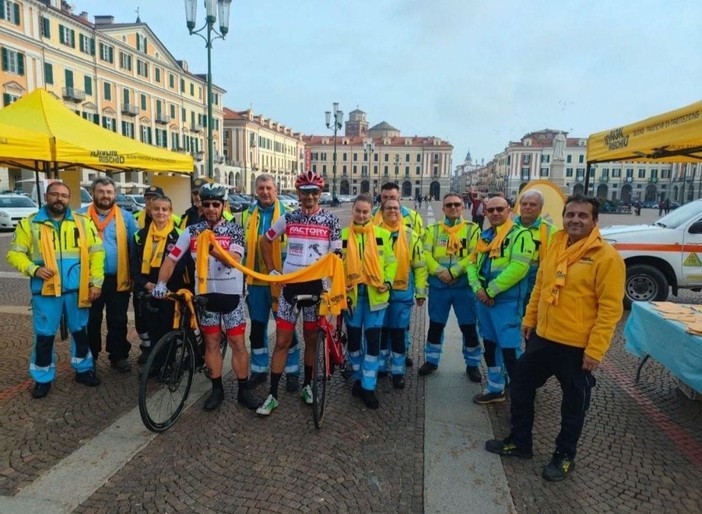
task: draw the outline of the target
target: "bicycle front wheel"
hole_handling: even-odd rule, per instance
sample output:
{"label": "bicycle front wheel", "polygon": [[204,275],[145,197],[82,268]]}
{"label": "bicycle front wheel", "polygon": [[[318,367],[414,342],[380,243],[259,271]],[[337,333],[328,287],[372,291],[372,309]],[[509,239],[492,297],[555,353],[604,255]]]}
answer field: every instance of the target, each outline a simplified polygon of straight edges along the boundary
{"label": "bicycle front wheel", "polygon": [[[175,330],[163,336],[151,351],[144,367],[141,371],[139,394],[139,409],[141,418],[146,428],[154,432],[163,432],[173,425],[182,412],[190,391],[194,374],[195,356],[192,343],[183,330]],[[155,383],[156,387],[149,393],[149,383]]]}
{"label": "bicycle front wheel", "polygon": [[317,429],[321,428],[325,409],[327,382],[328,384],[328,368],[326,331],[320,330],[318,335],[315,356],[312,385],[313,401],[313,418],[314,424]]}

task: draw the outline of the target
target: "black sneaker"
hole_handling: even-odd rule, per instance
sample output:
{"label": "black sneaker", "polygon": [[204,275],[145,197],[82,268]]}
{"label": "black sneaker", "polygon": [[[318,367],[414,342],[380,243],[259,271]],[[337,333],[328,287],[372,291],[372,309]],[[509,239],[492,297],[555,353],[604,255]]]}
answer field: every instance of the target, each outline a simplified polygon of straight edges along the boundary
{"label": "black sneaker", "polygon": [[248,383],[248,387],[253,389],[260,385],[265,383],[267,379],[267,373],[252,373],[249,378]]}
{"label": "black sneaker", "polygon": [[524,449],[517,447],[508,437],[507,439],[501,440],[496,439],[490,440],[485,443],[485,449],[489,452],[504,456],[523,458],[533,458],[533,453],[531,449]]}
{"label": "black sneaker", "polygon": [[150,353],[150,349],[147,351],[142,349],[140,354],[137,360],[137,364],[140,365],[144,365],[148,359]]}
{"label": "black sneaker", "polygon": [[479,367],[475,366],[466,366],[466,373],[470,381],[476,383],[481,383],[482,377]]}
{"label": "black sneaker", "polygon": [[250,410],[256,410],[261,402],[255,398],[251,391],[248,387],[243,389],[239,388],[237,396],[237,402],[241,405],[245,407]]}
{"label": "black sneaker", "polygon": [[361,398],[368,409],[379,409],[379,402],[376,396],[374,391],[372,390],[361,389]]}
{"label": "black sneaker", "polygon": [[290,393],[296,393],[299,389],[299,374],[286,374],[286,391]]}
{"label": "black sneaker", "polygon": [[128,360],[126,359],[111,360],[111,367],[121,373],[127,373],[131,371],[131,366]]}
{"label": "black sneaker", "polygon": [[409,368],[413,367],[413,360],[411,357],[407,356],[405,359],[405,365],[408,369]]}
{"label": "black sneaker", "polygon": [[435,364],[427,362],[426,362],[419,368],[418,372],[419,376],[424,376],[428,375],[432,373],[438,369],[438,366]]}
{"label": "black sneaker", "polygon": [[543,469],[542,477],[546,480],[552,482],[558,482],[564,480],[567,474],[569,474],[575,467],[574,459],[563,453],[555,452],[553,455],[551,460],[547,466]]}
{"label": "black sneaker", "polygon": [[80,373],[76,373],[75,378],[76,382],[80,383],[89,387],[94,387],[99,386],[101,382],[94,371],[90,370],[85,372]]}
{"label": "black sneaker", "polygon": [[504,391],[503,392],[495,393],[490,392],[476,395],[472,398],[474,403],[484,405],[484,404],[499,403],[506,401],[506,395]]}
{"label": "black sneaker", "polygon": [[36,382],[34,387],[31,393],[33,398],[38,399],[43,398],[47,396],[51,388],[51,382],[43,383]]}
{"label": "black sneaker", "polygon": [[393,375],[392,378],[393,387],[396,389],[404,389],[405,387],[405,379],[404,375]]}
{"label": "black sneaker", "polygon": [[210,395],[204,404],[204,410],[209,411],[215,410],[219,407],[222,402],[224,398],[224,393],[223,389],[213,388]]}
{"label": "black sneaker", "polygon": [[383,370],[385,371],[378,371],[377,376],[379,379],[387,378],[389,374],[387,370]]}
{"label": "black sneaker", "polygon": [[361,388],[361,382],[357,380],[355,380],[352,387],[351,392],[352,396],[356,397],[360,397],[362,389]]}

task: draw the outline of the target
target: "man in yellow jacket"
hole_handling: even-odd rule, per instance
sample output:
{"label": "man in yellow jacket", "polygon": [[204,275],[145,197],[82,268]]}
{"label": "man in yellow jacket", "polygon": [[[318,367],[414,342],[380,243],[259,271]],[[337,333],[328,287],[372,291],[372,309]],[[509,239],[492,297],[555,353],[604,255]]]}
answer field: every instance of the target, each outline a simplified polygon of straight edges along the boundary
{"label": "man in yellow jacket", "polygon": [[91,387],[101,384],[94,371],[87,331],[90,304],[100,296],[104,278],[104,251],[95,226],[89,218],[71,210],[69,206],[71,191],[63,182],[55,181],[48,186],[45,196],[45,205],[37,212],[20,221],[16,229],[7,254],[8,263],[30,278],[30,289],[32,294],[33,324],[35,334],[29,369],[30,374],[36,382],[31,394],[36,400],[47,395],[56,376],[56,368],[54,356],[54,339],[63,313],[73,341],[70,362],[76,373],[76,381]]}
{"label": "man in yellow jacket", "polygon": [[562,481],[574,468],[577,443],[582,432],[585,415],[590,403],[591,390],[596,382],[592,374],[608,349],[617,323],[622,316],[625,275],[625,266],[621,257],[613,247],[603,240],[596,225],[599,205],[597,199],[576,195],[567,200],[564,211],[564,229],[555,234],[548,252],[538,271],[536,283],[522,325],[522,333],[529,342],[526,351],[516,363],[511,390],[511,433],[505,440],[487,440],[486,450],[504,456],[532,458],[532,435],[535,391],[555,374],[563,390],[561,430],[556,440],[556,451],[541,475],[548,481]]}

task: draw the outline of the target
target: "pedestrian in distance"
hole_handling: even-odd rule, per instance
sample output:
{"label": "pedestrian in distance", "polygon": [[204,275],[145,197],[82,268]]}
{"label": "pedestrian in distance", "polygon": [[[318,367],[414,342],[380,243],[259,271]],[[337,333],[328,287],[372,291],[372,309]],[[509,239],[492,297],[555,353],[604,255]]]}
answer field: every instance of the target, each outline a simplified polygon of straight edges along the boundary
{"label": "pedestrian in distance", "polygon": [[94,365],[97,365],[97,360],[102,348],[102,324],[104,310],[107,323],[106,350],[109,355],[110,366],[123,374],[132,370],[128,358],[131,346],[127,338],[128,330],[128,318],[127,314],[132,287],[130,269],[130,249],[138,229],[134,218],[125,210],[116,204],[116,183],[111,177],[101,176],[94,180],[91,187],[93,201],[89,206],[79,209],[78,213],[90,217],[97,229],[105,252],[104,279],[100,295],[90,306],[88,326],[88,333]]}
{"label": "pedestrian in distance", "polygon": [[37,399],[45,397],[49,392],[56,373],[54,350],[54,338],[64,314],[72,340],[70,363],[76,372],[75,381],[91,387],[101,384],[93,368],[93,359],[88,338],[87,327],[90,306],[100,295],[104,277],[104,251],[95,226],[89,218],[75,212],[69,207],[71,192],[66,184],[55,180],[47,187],[44,206],[37,212],[21,220],[16,229],[7,254],[8,263],[30,278],[34,335],[33,347],[30,359],[29,372],[35,383],[31,396]]}
{"label": "pedestrian in distance", "polygon": [[530,341],[525,352],[518,360],[512,376],[510,434],[506,439],[486,441],[486,450],[504,456],[527,458],[533,457],[532,438],[535,392],[554,374],[562,389],[561,428],[556,440],[556,449],[541,476],[547,481],[561,481],[574,469],[577,445],[583,429],[586,413],[590,405],[591,391],[597,382],[593,374],[609,348],[615,328],[623,313],[625,266],[621,257],[613,247],[602,238],[597,227],[599,203],[595,198],[576,195],[567,199],[564,210],[564,229],[555,234],[550,248],[538,271],[536,283],[521,328],[523,336]]}

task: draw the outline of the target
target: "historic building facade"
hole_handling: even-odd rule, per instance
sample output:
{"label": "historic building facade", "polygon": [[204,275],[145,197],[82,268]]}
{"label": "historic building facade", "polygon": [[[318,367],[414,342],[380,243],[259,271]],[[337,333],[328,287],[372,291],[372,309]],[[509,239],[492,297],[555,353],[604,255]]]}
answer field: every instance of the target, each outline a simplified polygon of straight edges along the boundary
{"label": "historic building facade", "polygon": [[[191,153],[195,159],[196,173],[206,174],[207,102],[206,77],[190,71],[187,62],[175,58],[145,23],[137,19],[135,23],[116,23],[113,16],[95,16],[91,23],[86,12],[76,14],[67,2],[59,0],[1,0],[0,5],[0,49],[2,53],[2,68],[0,72],[0,88],[2,92],[2,106],[8,105],[36,88],[44,88],[79,115],[110,130],[146,143],[175,151]],[[213,86],[213,128],[215,179],[227,177],[222,141],[224,89]],[[27,176],[27,171],[9,169],[2,178],[1,189],[13,189],[16,181]],[[118,180],[123,183],[144,184],[145,178],[142,172],[119,174]],[[90,181],[97,173],[85,169],[82,180]]]}
{"label": "historic building facade", "polygon": [[323,175],[329,191],[351,195],[368,192],[376,196],[385,182],[397,182],[403,197],[413,198],[419,195],[437,198],[450,190],[453,146],[449,142],[433,136],[403,136],[400,131],[386,122],[382,122],[370,128],[364,112],[357,109],[350,113],[345,125],[344,135],[332,136],[318,135],[304,136],[303,139],[307,145],[307,160],[312,170]]}

